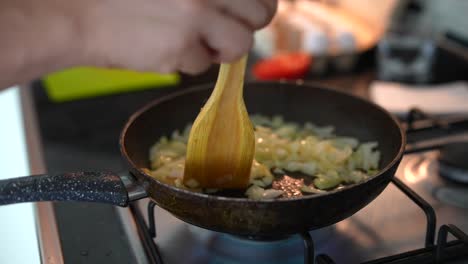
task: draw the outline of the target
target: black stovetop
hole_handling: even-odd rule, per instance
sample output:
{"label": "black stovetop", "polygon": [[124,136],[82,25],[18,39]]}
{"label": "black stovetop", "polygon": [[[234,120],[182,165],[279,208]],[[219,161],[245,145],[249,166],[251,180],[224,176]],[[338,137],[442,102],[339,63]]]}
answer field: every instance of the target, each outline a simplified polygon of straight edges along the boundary
{"label": "black stovetop", "polygon": [[[35,103],[37,110],[46,166],[49,173],[83,170],[100,170],[125,171],[126,167],[120,157],[118,142],[120,131],[127,119],[133,112],[146,103],[154,99],[191,85],[215,81],[217,70],[213,70],[202,78],[185,80],[177,87],[154,89],[143,91],[57,104],[49,101],[41,84],[37,83],[33,86]],[[85,203],[56,202],[54,205],[65,263],[132,263],[136,262],[129,245],[115,208],[108,205]],[[365,91],[373,75],[372,71],[364,71],[357,74],[351,74],[322,80],[321,82],[366,96]]]}
{"label": "black stovetop", "polygon": [[[129,116],[136,110],[149,101],[180,89],[200,83],[214,82],[218,70],[212,69],[207,73],[196,78],[190,78],[184,77],[180,86],[168,88],[152,89],[139,92],[122,94],[57,104],[49,101],[39,81],[33,85],[35,105],[37,109],[46,165],[49,173],[83,170],[100,170],[125,171],[126,167],[120,157],[118,142],[120,131]],[[136,263],[136,259],[131,250],[118,216],[115,207],[107,205],[86,203],[55,202],[54,206],[65,263]],[[311,78],[313,81],[362,96],[367,98],[367,89],[375,75],[373,70],[372,53],[362,57],[356,71],[352,73]]]}

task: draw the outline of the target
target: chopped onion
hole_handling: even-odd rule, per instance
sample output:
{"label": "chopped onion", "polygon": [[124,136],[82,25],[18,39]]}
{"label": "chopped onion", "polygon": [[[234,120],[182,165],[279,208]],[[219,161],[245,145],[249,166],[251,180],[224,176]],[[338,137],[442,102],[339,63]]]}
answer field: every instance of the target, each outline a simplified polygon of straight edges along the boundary
{"label": "chopped onion", "polygon": [[[302,126],[292,122],[287,122],[280,116],[269,117],[256,115],[250,118],[255,127],[255,136],[256,142],[254,159],[251,170],[250,181],[251,187],[246,191],[246,195],[253,199],[268,199],[281,196],[282,191],[270,189],[274,178],[272,171],[277,174],[283,174],[287,172],[300,172],[312,178],[313,185],[305,186],[301,189],[304,193],[314,193],[321,190],[328,190],[346,184],[358,183],[379,172],[380,153],[377,149],[377,142],[367,142],[361,143],[357,138],[338,136],[334,135],[334,126],[320,126],[310,123],[306,123]],[[182,182],[187,142],[191,127],[189,123],[182,132],[174,131],[170,138],[162,137],[150,150],[151,169],[148,173],[159,180],[179,187],[196,191],[200,191],[198,182]],[[215,192],[206,188],[205,192]]]}
{"label": "chopped onion", "polygon": [[266,190],[258,186],[254,185],[252,185],[245,193],[247,197],[254,200],[258,200],[271,199],[276,198],[282,195],[284,192],[280,190],[270,189]]}
{"label": "chopped onion", "polygon": [[319,189],[318,189],[311,185],[310,186],[304,185],[299,189],[302,191],[302,192],[316,194],[324,193],[327,192]]}
{"label": "chopped onion", "polygon": [[284,174],[285,172],[283,169],[279,168],[275,168],[273,171],[274,173],[279,174]]}
{"label": "chopped onion", "polygon": [[199,184],[195,179],[190,179],[184,183],[190,188],[196,188],[200,185]]}

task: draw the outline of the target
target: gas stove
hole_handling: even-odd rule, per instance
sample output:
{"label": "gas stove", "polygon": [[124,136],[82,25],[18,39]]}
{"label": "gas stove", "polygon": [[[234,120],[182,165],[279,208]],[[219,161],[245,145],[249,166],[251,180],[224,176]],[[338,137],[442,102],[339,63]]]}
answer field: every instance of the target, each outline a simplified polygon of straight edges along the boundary
{"label": "gas stove", "polygon": [[[437,148],[444,146],[439,150],[427,151],[429,139],[425,145],[408,145],[409,153],[404,158],[391,185],[375,200],[366,207],[351,217],[332,226],[274,241],[256,241],[215,232],[193,226],[176,219],[149,200],[136,202],[131,208],[142,240],[146,243],[145,248],[153,263],[254,263],[258,264],[293,263],[432,263],[436,261],[451,263],[468,263],[468,236],[463,231],[468,231],[468,187],[465,183],[468,178],[468,171],[463,166],[461,157],[468,155],[467,143],[451,144],[445,145],[439,141],[431,146]],[[450,134],[468,123],[468,119],[457,119],[453,126],[440,127],[434,121],[428,126],[426,117],[422,124],[407,124],[409,135],[413,135],[417,132],[425,132],[428,139],[427,131]],[[457,236],[457,240],[447,244],[447,232]],[[468,133],[457,136],[468,139]],[[414,110],[410,119],[414,119]],[[414,142],[422,142],[421,138]]]}
{"label": "gas stove", "polygon": [[[408,149],[392,183],[370,204],[351,217],[331,226],[277,240],[257,241],[202,229],[182,222],[147,199],[135,202],[128,208],[118,208],[104,205],[75,203],[49,203],[50,208],[39,210],[39,222],[46,223],[47,231],[41,229],[42,255],[44,263],[50,263],[50,258],[55,263],[210,263],[371,263],[433,263],[437,260],[445,260],[449,263],[468,263],[468,191],[463,156],[468,150],[453,142],[468,141],[468,118],[434,119],[421,115],[420,111],[411,111],[407,119]],[[126,173],[126,168],[120,160],[116,143],[119,132],[127,117],[141,105],[170,91],[155,91],[132,95],[117,96],[58,105],[46,101],[36,88],[36,104],[45,160],[48,170],[53,172],[82,169],[109,169]],[[112,114],[98,109],[115,109]]]}

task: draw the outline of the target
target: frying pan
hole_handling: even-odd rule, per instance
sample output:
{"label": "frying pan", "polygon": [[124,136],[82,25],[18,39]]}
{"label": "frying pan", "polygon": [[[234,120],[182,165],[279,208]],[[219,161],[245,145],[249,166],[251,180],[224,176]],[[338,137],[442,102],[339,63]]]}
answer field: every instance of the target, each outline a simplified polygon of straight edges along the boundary
{"label": "frying pan", "polygon": [[337,134],[355,137],[362,141],[377,141],[381,152],[380,171],[377,175],[358,184],[351,185],[321,194],[276,200],[256,201],[248,199],[204,194],[182,190],[158,181],[144,172],[143,168],[149,167],[149,148],[163,135],[170,135],[174,130],[184,128],[186,124],[193,121],[206,100],[209,96],[213,85],[207,85],[182,91],[154,101],[132,115],[123,130],[120,139],[121,156],[128,162],[131,176],[123,177],[111,172],[85,172],[30,176],[0,181],[0,204],[37,201],[81,201],[107,203],[126,207],[130,202],[147,196],[176,217],[188,223],[211,230],[253,238],[278,237],[315,229],[333,224],[354,214],[378,196],[392,179],[403,154],[405,142],[405,136],[395,118],[379,106],[354,96],[319,86],[296,83],[276,82],[254,82],[245,84],[244,98],[250,114],[276,115],[280,114],[287,120],[300,123],[311,122],[321,125],[335,125]]}

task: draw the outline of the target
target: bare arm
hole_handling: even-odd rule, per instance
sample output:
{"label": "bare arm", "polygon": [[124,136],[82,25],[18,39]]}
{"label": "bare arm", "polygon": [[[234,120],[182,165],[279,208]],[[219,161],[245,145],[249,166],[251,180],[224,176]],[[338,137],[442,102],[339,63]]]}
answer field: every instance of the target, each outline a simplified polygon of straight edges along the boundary
{"label": "bare arm", "polygon": [[78,26],[75,22],[72,11],[65,7],[60,0],[33,1],[27,0],[2,0],[0,4],[0,89],[21,82],[28,81],[50,72],[85,62],[80,60],[84,56],[83,44],[81,40]]}
{"label": "bare arm", "polygon": [[115,67],[165,73],[179,71],[192,74],[199,73],[205,70],[214,62],[228,62],[239,58],[249,50],[253,41],[253,32],[267,24],[275,14],[277,0],[86,0],[1,0],[0,5],[0,89],[17,83],[26,82],[57,70],[80,65],[104,67]]}

